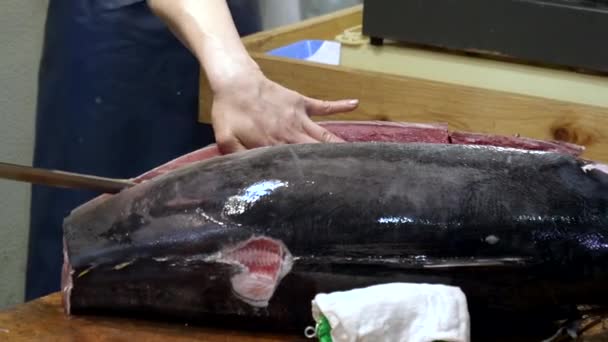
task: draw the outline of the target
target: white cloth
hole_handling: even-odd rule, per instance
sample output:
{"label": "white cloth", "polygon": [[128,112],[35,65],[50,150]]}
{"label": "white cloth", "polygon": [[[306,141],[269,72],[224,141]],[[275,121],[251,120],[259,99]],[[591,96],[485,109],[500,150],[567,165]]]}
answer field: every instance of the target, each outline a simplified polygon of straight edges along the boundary
{"label": "white cloth", "polygon": [[333,342],[356,342],[378,341],[394,342],[431,342],[435,341],[458,342],[470,342],[470,321],[466,297],[459,287],[429,284],[390,283],[347,291],[316,295],[312,303],[313,318],[318,322],[321,316],[325,316],[330,323]]}

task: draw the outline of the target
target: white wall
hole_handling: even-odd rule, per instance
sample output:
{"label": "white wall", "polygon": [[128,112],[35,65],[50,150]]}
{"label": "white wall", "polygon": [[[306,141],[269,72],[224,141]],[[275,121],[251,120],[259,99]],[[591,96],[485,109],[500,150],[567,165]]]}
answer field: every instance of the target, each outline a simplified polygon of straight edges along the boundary
{"label": "white wall", "polygon": [[316,16],[322,15],[327,13],[332,12],[345,8],[354,6],[362,3],[362,0],[299,0],[300,5],[302,18],[305,19]]}
{"label": "white wall", "polygon": [[361,4],[363,0],[259,0],[260,7],[262,15],[262,23],[264,29],[268,29],[283,25],[290,24],[305,19],[359,4]]}
{"label": "white wall", "polygon": [[259,3],[262,20],[262,25],[264,29],[267,29],[293,23],[301,20],[300,0],[260,0]]}
{"label": "white wall", "polygon": [[[37,87],[37,74],[42,42],[43,30],[48,0],[3,0],[0,4],[0,155],[0,161],[30,165],[32,160],[35,110]],[[0,180],[0,308],[22,302],[24,297],[27,242],[29,227],[29,208],[30,196],[29,185],[25,184]]]}

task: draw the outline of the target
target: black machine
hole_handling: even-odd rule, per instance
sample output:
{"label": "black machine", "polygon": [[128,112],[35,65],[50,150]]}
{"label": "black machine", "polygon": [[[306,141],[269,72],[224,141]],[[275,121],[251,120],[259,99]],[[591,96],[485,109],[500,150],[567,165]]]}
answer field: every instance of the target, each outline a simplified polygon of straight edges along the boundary
{"label": "black machine", "polygon": [[529,63],[568,68],[597,73],[608,73],[608,0],[397,0],[364,0],[363,19],[363,33],[370,37],[372,45],[382,45],[384,39],[411,44],[517,60]]}

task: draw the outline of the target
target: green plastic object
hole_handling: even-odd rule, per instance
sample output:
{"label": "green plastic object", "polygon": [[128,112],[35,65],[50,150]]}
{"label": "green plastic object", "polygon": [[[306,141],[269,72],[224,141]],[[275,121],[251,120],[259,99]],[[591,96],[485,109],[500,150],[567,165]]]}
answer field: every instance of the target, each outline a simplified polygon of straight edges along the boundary
{"label": "green plastic object", "polygon": [[321,316],[320,321],[317,327],[317,336],[319,340],[319,342],[332,342],[331,331],[331,327],[328,320],[327,320],[325,316]]}

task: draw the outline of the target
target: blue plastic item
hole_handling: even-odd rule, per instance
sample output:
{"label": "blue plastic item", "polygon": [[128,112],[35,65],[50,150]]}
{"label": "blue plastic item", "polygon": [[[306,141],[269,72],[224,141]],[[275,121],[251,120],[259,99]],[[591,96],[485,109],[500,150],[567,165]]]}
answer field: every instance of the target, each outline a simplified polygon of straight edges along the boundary
{"label": "blue plastic item", "polygon": [[340,43],[332,41],[320,40],[303,40],[291,44],[268,51],[267,54],[272,56],[311,61],[326,64],[336,65],[339,64],[340,56]]}
{"label": "blue plastic item", "polygon": [[298,42],[269,51],[268,54],[271,55],[281,57],[304,60],[309,58],[317,52],[324,42],[323,40],[304,40]]}

